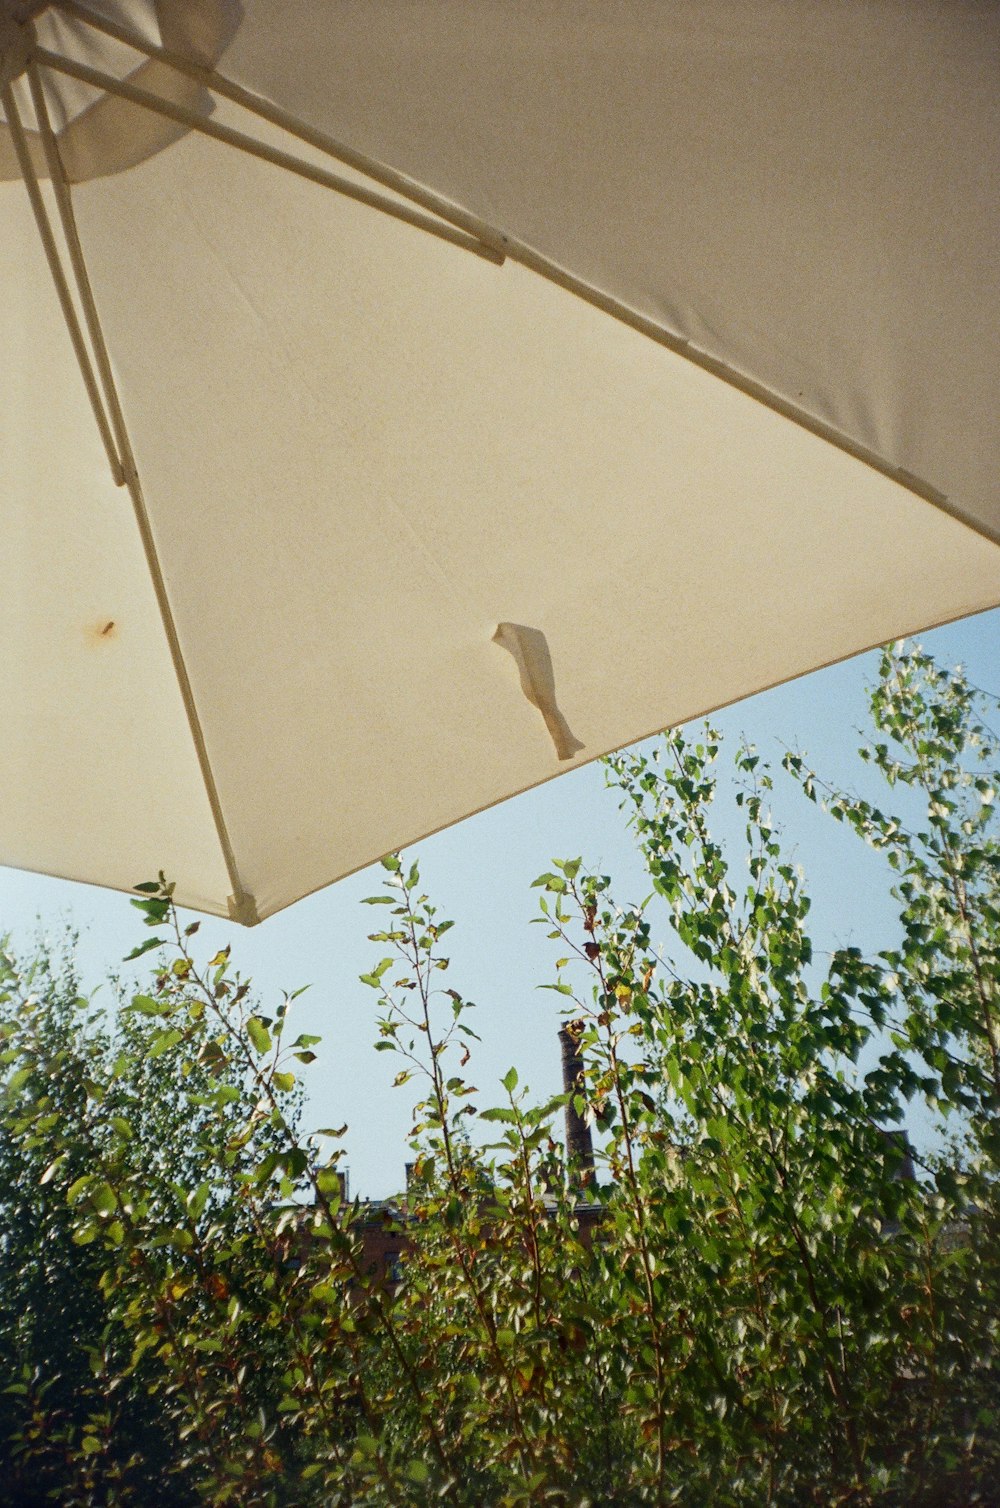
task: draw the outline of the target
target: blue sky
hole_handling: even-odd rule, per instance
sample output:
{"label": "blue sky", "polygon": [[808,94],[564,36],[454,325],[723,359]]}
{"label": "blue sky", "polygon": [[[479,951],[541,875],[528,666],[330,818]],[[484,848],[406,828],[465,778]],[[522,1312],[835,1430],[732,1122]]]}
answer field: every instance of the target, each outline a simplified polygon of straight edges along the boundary
{"label": "blue sky", "polygon": [[[484,1039],[468,1070],[487,1104],[497,1080],[512,1064],[540,1098],[559,1091],[558,996],[537,987],[553,978],[554,946],[532,922],[539,899],[530,882],[557,858],[583,855],[585,863],[613,876],[618,900],[640,899],[649,890],[600,765],[576,770],[418,844],[410,851],[442,915],[454,920],[448,982],[479,1005],[474,1025]],[[373,1051],[375,996],[357,979],[384,951],[366,940],[380,913],[360,902],[381,887],[382,871],[376,867],[315,894],[249,932],[205,918],[197,940],[208,955],[229,940],[237,967],[253,977],[263,1002],[304,985],[311,986],[296,1004],[299,1030],[322,1034],[317,1062],[307,1071],[309,1125],[349,1124],[346,1145],[353,1191],[376,1198],[401,1186],[412,1086],[393,1092],[394,1057]],[[869,777],[855,755],[865,717],[865,683],[874,676],[878,656],[864,655],[735,704],[713,719],[734,743],[743,734],[777,765],[785,746],[801,748],[830,780],[855,787]],[[894,936],[892,907],[881,862],[848,833],[805,801],[789,781],[778,779],[773,807],[790,853],[804,867],[813,901],[813,938],[819,951],[850,942],[870,951],[888,945]],[[85,986],[97,989],[145,933],[126,896],[0,867],[0,931],[24,948],[39,931],[52,935],[69,925],[80,933],[79,960]],[[922,635],[921,642],[944,664],[964,663],[973,682],[1000,693],[1000,610]],[[720,800],[719,831],[737,835],[740,825]]]}

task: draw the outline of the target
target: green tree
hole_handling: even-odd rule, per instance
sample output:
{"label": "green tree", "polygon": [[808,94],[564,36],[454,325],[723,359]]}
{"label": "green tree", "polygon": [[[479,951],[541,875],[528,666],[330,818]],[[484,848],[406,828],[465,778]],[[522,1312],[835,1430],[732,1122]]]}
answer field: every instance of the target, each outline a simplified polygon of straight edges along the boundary
{"label": "green tree", "polygon": [[[995,818],[1000,752],[983,695],[912,648],[887,650],[872,697],[873,740],[860,752],[899,810],[824,785],[797,752],[784,763],[803,791],[885,854],[896,880],[899,932],[877,956],[814,950],[804,877],[786,861],[771,813],[773,774],[752,748],[727,761],[713,729],[677,732],[606,762],[650,875],[648,898],[616,902],[610,879],[564,860],[539,877],[541,917],[560,954],[550,984],[579,1040],[585,1073],[572,1098],[596,1134],[596,1170],[566,1166],[559,1132],[565,1096],[534,1104],[511,1068],[492,1106],[466,1076],[477,1048],[474,1005],[449,983],[447,931],[414,866],[387,857],[369,986],[378,999],[376,1049],[397,1054],[399,1092],[418,1090],[411,1136],[415,1178],[388,1218],[404,1257],[398,1283],[368,1271],[363,1208],[342,1203],[337,1142],[301,1134],[297,1064],[314,1058],[318,1039],[292,1035],[293,996],[266,1014],[223,952],[202,963],[162,877],[137,902],[152,930],[153,977],[110,1024],[79,997],[71,972],[46,961],[25,972],[6,954],[0,1005],[4,1073],[0,1167],[7,1372],[0,1425],[9,1480],[58,1503],[474,1505],[955,1505],[996,1501],[1000,1470],[997,986],[1000,963],[1000,847]],[[939,1118],[943,1137],[911,1177],[900,1127],[915,1099]],[[744,845],[731,852],[712,834],[713,809],[731,799],[745,822]]]}
{"label": "green tree", "polygon": [[[31,965],[22,966],[6,943],[0,950],[0,1058],[6,1070],[0,1149],[0,1500],[25,1507],[55,1501],[66,1505],[117,1502],[120,1494],[146,1487],[145,1502],[171,1508],[196,1501],[182,1470],[165,1478],[162,1471],[179,1456],[177,1431],[165,1426],[162,1411],[137,1374],[132,1386],[122,1386],[129,1351],[101,1290],[108,1259],[102,1250],[76,1240],[77,1219],[66,1193],[94,1168],[89,1109],[101,1083],[112,1079],[116,1057],[104,1014],[81,995],[68,949],[41,948]],[[156,1132],[170,1131],[170,1110],[153,1099],[146,1109],[148,1137],[142,1162],[151,1166],[157,1155]]]}

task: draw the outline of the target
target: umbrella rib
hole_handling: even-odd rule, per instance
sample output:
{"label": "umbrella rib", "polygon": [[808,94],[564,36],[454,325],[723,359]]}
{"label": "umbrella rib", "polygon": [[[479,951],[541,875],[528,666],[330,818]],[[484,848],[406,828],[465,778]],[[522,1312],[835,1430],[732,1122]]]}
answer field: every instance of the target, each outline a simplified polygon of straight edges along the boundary
{"label": "umbrella rib", "polygon": [[343,196],[367,205],[496,264],[503,264],[503,254],[482,240],[407,205],[389,199],[374,191],[213,120],[196,111],[86,64],[71,60],[42,47],[35,47],[32,56],[37,63],[120,97],[198,132],[337,192]]}
{"label": "umbrella rib", "polygon": [[289,134],[427,210],[493,250],[501,263],[506,254],[505,238],[479,217],[449,201],[405,174],[310,126],[298,118],[217,71],[175,50],[151,43],[128,28],[93,12],[76,0],[53,0],[57,7],[93,28],[156,61],[160,62]]}
{"label": "umbrella rib", "polygon": [[256,924],[258,917],[254,898],[243,886],[207,749],[204,733],[183,654],[159,559],[147,510],[138,477],[133,466],[127,479],[127,485],[174,668],[197,758],[232,891],[229,901],[230,917],[246,925]]}
{"label": "umbrella rib", "polygon": [[124,480],[135,473],[135,463],[111,367],[109,355],[80,242],[68,181],[51,123],[39,75],[32,60],[27,67],[28,80],[40,135],[63,231],[64,238],[103,391],[105,405],[113,429]]}
{"label": "umbrella rib", "polygon": [[954,516],[977,532],[1000,543],[1000,538],[952,506],[944,493],[926,480],[917,476],[735,368],[693,345],[687,338],[675,334],[631,306],[577,277],[527,243],[507,236],[505,246],[509,259],[534,272],[702,369],[895,482]]}
{"label": "umbrella rib", "polygon": [[[237,920],[250,925],[258,919],[254,900],[242,885],[170,604],[111,368],[110,360],[80,243],[68,186],[36,70],[29,64],[29,84],[72,269],[100,376],[99,388],[55,239],[14,98],[7,85],[0,92],[19,162],[62,309],[116,484],[128,489],[206,793],[233,893],[229,912]],[[111,418],[111,426],[102,403],[101,387]]]}
{"label": "umbrella rib", "polygon": [[20,168],[73,348],[107,456],[115,485],[122,486],[126,480],[123,462],[116,445],[86,342],[49,218],[14,95],[9,86],[3,85],[0,94]]}
{"label": "umbrella rib", "polygon": [[[393,168],[317,130],[213,69],[176,51],[146,41],[126,27],[94,13],[76,0],[53,0],[58,8],[149,58],[167,66],[417,204],[468,234],[476,244],[470,248],[500,264],[508,257],[710,373],[942,510],[983,536],[1000,544],[1000,536],[960,509],[928,480],[917,476],[750,377],[671,332],[628,305],[579,278],[525,242],[504,233]],[[227,129],[127,85],[103,77],[101,84],[125,95],[144,94],[142,102],[222,140]],[[292,158],[245,139],[232,142],[289,168],[320,180],[316,171]],[[358,187],[338,180],[332,186],[395,214],[403,208],[374,196],[365,199]],[[83,78],[83,64],[65,68]],[[434,229],[434,222],[419,221],[425,228]]]}
{"label": "umbrella rib", "polygon": [[920,477],[742,372],[672,332],[624,302],[577,277],[527,243],[506,235],[503,240],[509,260],[534,272],[714,376],[934,506],[989,542],[1000,545],[1000,529],[968,513],[926,478]]}

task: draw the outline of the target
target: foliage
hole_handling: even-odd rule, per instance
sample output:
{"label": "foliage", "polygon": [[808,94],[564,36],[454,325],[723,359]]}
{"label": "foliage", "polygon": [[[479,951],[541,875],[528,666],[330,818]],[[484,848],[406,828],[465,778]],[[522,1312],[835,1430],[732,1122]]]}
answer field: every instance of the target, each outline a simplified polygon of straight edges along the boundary
{"label": "foliage", "polygon": [[[539,877],[541,920],[560,950],[553,989],[578,1040],[585,1071],[571,1098],[597,1137],[596,1170],[566,1165],[559,1129],[566,1096],[534,1105],[510,1069],[499,1104],[486,1106],[465,1075],[476,1048],[474,1004],[445,983],[447,930],[413,867],[387,857],[369,986],[379,1001],[376,1049],[398,1056],[398,1086],[419,1085],[411,1138],[414,1173],[405,1196],[377,1212],[341,1200],[339,1130],[302,1136],[296,1063],[313,1060],[318,1039],[292,1035],[293,996],[265,1015],[224,952],[201,965],[164,880],[139,888],[156,964],[149,990],[126,1001],[112,1026],[80,998],[70,970],[46,958],[27,971],[5,953],[0,1004],[5,1080],[0,1178],[5,1387],[0,1418],[9,1500],[90,1504],[602,1504],[959,1504],[995,1501],[1000,1480],[998,1196],[1000,849],[995,820],[998,750],[980,693],[915,650],[888,649],[872,697],[874,740],[861,752],[899,810],[825,786],[797,752],[784,765],[804,791],[886,856],[896,876],[900,934],[874,959],[846,947],[821,960],[810,941],[805,880],[785,859],[770,813],[773,774],[752,748],[738,749],[730,779],[710,726],[607,761],[651,879],[646,901],[615,904],[609,879],[566,860]],[[942,1120],[949,1146],[911,1175],[899,1125],[915,1098]],[[745,821],[745,851],[734,856],[713,835],[709,814],[719,799],[734,799]],[[371,1271],[367,1236],[376,1217],[396,1236],[402,1272]]]}

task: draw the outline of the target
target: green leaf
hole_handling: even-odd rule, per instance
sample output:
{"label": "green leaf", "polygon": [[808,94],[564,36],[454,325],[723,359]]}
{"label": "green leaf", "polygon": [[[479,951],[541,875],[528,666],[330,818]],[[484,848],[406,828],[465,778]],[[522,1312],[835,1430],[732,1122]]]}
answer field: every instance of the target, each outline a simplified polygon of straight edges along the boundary
{"label": "green leaf", "polygon": [[316,1177],[317,1187],[322,1195],[335,1206],[339,1203],[342,1197],[342,1181],[340,1173],[335,1169],[329,1168],[319,1169]]}
{"label": "green leaf", "polygon": [[252,1044],[258,1054],[265,1055],[271,1050],[272,1040],[269,1031],[259,1016],[251,1015],[246,1021],[246,1030]]}
{"label": "green leaf", "polygon": [[52,1181],[56,1174],[65,1162],[69,1154],[64,1152],[51,1161],[43,1172],[39,1180],[40,1185],[45,1185]]}
{"label": "green leaf", "polygon": [[123,961],[132,961],[140,957],[153,949],[166,947],[166,940],[157,937],[153,937],[140,944],[129,953],[125,957]]}
{"label": "green leaf", "polygon": [[391,957],[382,959],[375,969],[368,973],[359,976],[361,982],[370,987],[381,988],[381,981],[384,975],[392,965],[394,961]]}
{"label": "green leaf", "polygon": [[102,1181],[88,1190],[88,1197],[93,1206],[102,1214],[111,1215],[118,1207],[118,1201],[114,1191],[108,1183]]}
{"label": "green leaf", "polygon": [[271,1151],[264,1156],[256,1167],[254,1176],[259,1183],[263,1184],[269,1180],[279,1165],[281,1158],[279,1152]]}
{"label": "green leaf", "polygon": [[95,1176],[91,1174],[85,1174],[76,1179],[70,1186],[66,1193],[67,1202],[72,1205],[78,1202],[83,1197]]}
{"label": "green leaf", "polygon": [[147,995],[139,994],[133,997],[127,1009],[134,1011],[145,1016],[156,1016],[168,1013],[172,1008],[171,1003],[164,1001],[159,1001]]}
{"label": "green leaf", "polygon": [[211,1190],[208,1180],[202,1182],[194,1192],[187,1198],[187,1205],[189,1212],[194,1219],[198,1219],[202,1213],[207,1203]]}
{"label": "green leaf", "polygon": [[146,1053],[147,1059],[152,1060],[157,1058],[178,1044],[183,1039],[183,1032],[175,1028],[160,1032],[153,1040]]}

